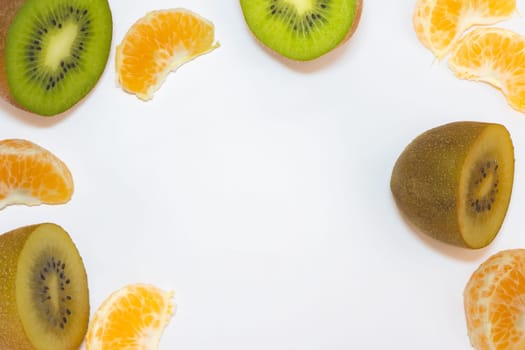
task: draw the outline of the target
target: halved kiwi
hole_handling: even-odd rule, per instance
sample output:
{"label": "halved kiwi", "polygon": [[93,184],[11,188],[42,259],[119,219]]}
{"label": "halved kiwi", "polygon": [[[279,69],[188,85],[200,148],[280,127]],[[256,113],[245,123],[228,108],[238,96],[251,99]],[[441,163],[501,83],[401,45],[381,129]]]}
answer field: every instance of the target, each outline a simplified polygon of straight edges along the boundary
{"label": "halved kiwi", "polygon": [[501,124],[466,121],[450,123],[428,130],[413,140],[400,155],[394,167],[391,178],[391,189],[398,207],[408,220],[423,232],[440,241],[468,248],[481,248],[487,246],[496,236],[504,220],[510,201],[514,176],[514,149],[509,131]]}
{"label": "halved kiwi", "polygon": [[331,51],[351,37],[358,25],[362,9],[362,0],[240,0],[241,8],[248,26],[257,39],[269,48],[290,59],[301,61],[313,60]]}
{"label": "halved kiwi", "polygon": [[88,94],[98,81],[107,63],[112,37],[112,16],[107,0],[0,0],[0,7],[4,12],[0,18],[0,95],[16,106],[39,115],[50,116],[66,111]]}
{"label": "halved kiwi", "polygon": [[68,234],[58,224],[44,223],[16,229],[0,236],[0,349],[7,350],[17,349],[46,350],[67,350],[79,348],[87,330],[89,315],[89,300],[87,278],[83,262],[76,247]]}

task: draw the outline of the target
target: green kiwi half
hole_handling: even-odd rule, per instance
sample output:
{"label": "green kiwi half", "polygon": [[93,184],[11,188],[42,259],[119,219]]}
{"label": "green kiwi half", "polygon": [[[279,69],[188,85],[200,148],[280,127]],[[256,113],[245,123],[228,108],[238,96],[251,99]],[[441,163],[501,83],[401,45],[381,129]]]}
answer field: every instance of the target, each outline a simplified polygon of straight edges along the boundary
{"label": "green kiwi half", "polygon": [[305,61],[317,58],[327,53],[344,42],[351,37],[358,25],[362,9],[362,0],[240,0],[241,8],[248,26],[252,32],[263,44],[284,56],[294,60]]}
{"label": "green kiwi half", "polygon": [[89,315],[89,300],[87,278],[83,262],[76,247],[67,233],[59,225],[44,223],[16,229],[0,236],[0,349],[5,350],[70,350],[79,348],[87,330]]}
{"label": "green kiwi half", "polygon": [[514,149],[509,132],[503,125],[493,123],[473,122],[453,122],[428,130],[414,139],[405,149],[397,160],[392,173],[390,186],[395,200],[400,210],[411,223],[425,233],[438,240],[459,246],[471,248],[482,248],[489,244],[495,237],[499,231],[507,212],[511,196],[514,176]]}
{"label": "green kiwi half", "polygon": [[58,114],[72,107],[91,91],[99,79],[107,63],[112,37],[112,16],[107,0],[24,0],[0,0],[0,5],[11,9],[6,15],[12,18],[0,20],[0,35],[7,36],[0,40],[0,55],[3,50],[3,66],[0,59],[0,69],[5,70],[6,81],[0,80],[0,93],[10,102],[33,113],[48,116]]}

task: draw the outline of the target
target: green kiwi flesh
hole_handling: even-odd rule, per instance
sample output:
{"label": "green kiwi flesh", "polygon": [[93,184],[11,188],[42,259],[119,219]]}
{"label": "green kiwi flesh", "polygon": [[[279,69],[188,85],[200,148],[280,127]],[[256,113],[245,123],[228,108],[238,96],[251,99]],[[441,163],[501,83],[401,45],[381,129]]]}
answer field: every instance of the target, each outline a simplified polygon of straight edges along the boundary
{"label": "green kiwi flesh", "polygon": [[[96,84],[104,70],[108,59],[112,36],[112,16],[107,0],[25,0],[16,11],[7,31],[4,51],[5,69],[7,80],[8,100],[22,108],[39,115],[52,116],[68,110],[89,93]],[[16,0],[0,0],[1,3]]]}
{"label": "green kiwi flesh", "polygon": [[89,315],[89,300],[87,278],[83,262],[78,251],[67,232],[56,224],[44,223],[16,229],[0,236],[0,318],[0,349],[5,350],[70,350],[79,348],[87,330]]}
{"label": "green kiwi flesh", "polygon": [[511,197],[514,175],[514,149],[508,129],[498,123],[468,122],[455,122],[436,127],[421,134],[408,145],[396,161],[391,177],[391,191],[399,209],[410,223],[423,232],[438,240],[455,245],[474,249],[485,247],[495,238],[505,218]]}
{"label": "green kiwi flesh", "polygon": [[269,48],[290,59],[300,61],[306,61],[315,59],[329,52],[347,40],[354,33],[360,18],[362,7],[362,0],[240,0],[242,11],[248,26],[257,39]]}

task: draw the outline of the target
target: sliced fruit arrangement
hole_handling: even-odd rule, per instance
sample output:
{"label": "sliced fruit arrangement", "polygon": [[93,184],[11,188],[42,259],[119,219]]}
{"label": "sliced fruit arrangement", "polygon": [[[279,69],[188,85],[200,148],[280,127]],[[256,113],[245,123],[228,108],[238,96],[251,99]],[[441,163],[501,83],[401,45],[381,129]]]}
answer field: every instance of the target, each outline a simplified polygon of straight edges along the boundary
{"label": "sliced fruit arrangement", "polygon": [[164,291],[152,285],[142,284],[133,284],[124,287],[112,293],[102,304],[98,309],[90,322],[86,339],[86,350],[112,350],[137,349],[152,350],[157,349],[160,338],[164,329],[175,311],[175,305],[172,300],[173,293]]}
{"label": "sliced fruit arrangement", "polygon": [[449,123],[429,130],[414,139],[405,149],[396,161],[391,177],[391,190],[397,205],[408,221],[423,232],[438,240],[459,246],[471,248],[480,248],[486,246],[495,238],[505,218],[512,191],[514,175],[514,149],[510,135],[506,128],[499,124],[466,121]]}
{"label": "sliced fruit arrangement", "polygon": [[450,68],[458,78],[486,82],[501,90],[511,107],[521,112],[525,113],[525,61],[525,37],[507,29],[497,28],[478,28],[468,33],[454,48],[448,62]]}
{"label": "sliced fruit arrangement", "polygon": [[72,195],[74,188],[73,180],[70,172],[66,165],[57,157],[49,151],[29,141],[20,139],[0,140],[0,183],[0,209],[12,204],[38,205],[43,203],[48,204],[60,204],[69,201]]}
{"label": "sliced fruit arrangement", "polygon": [[362,0],[313,0],[309,1],[297,0],[239,0],[247,25],[256,38],[266,46],[278,53],[293,60],[304,61],[315,59],[329,52],[349,39],[354,33],[358,25],[362,10]]}
{"label": "sliced fruit arrangement", "polygon": [[133,24],[117,48],[116,53],[116,61],[117,81],[124,90],[144,100],[149,100],[162,84],[169,73],[175,70],[185,63],[203,54],[210,52],[220,45],[214,41],[214,27],[211,22],[194,13],[184,9],[154,10]]}
{"label": "sliced fruit arrangement", "polygon": [[510,18],[516,10],[516,0],[417,0],[413,17],[413,26],[419,40],[439,59],[444,57],[463,34],[468,29],[476,25],[487,25],[496,23]]}
{"label": "sliced fruit arrangement", "polygon": [[89,302],[87,276],[82,260],[76,247],[68,233],[59,226],[50,222],[36,225],[22,227],[4,234],[0,236],[0,329],[0,349],[68,350],[79,348],[87,331],[89,315]]}
{"label": "sliced fruit arrangement", "polygon": [[525,249],[513,249],[500,252],[490,257],[473,273],[464,290],[464,304],[468,333],[472,346],[477,350],[506,350],[523,349],[525,345],[525,330],[522,323],[525,317]]}
{"label": "sliced fruit arrangement", "polygon": [[98,81],[107,63],[112,36],[112,16],[107,0],[0,0],[0,7],[3,13],[0,17],[0,95],[14,105],[36,114],[47,116],[56,115],[69,109],[86,96]]}

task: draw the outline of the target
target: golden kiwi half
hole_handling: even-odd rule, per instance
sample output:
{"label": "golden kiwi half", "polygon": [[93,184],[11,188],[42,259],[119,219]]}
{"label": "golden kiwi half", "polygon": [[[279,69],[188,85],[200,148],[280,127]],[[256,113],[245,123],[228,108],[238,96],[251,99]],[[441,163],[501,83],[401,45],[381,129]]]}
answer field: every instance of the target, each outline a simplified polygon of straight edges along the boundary
{"label": "golden kiwi half", "polygon": [[57,225],[48,223],[18,228],[0,236],[0,350],[66,350],[79,348],[87,330],[89,315],[89,302],[87,278],[83,262],[76,247],[67,232]]}
{"label": "golden kiwi half", "polygon": [[451,123],[428,130],[413,140],[400,155],[394,167],[391,178],[391,190],[397,205],[409,222],[425,233],[438,240],[458,246],[472,248],[481,248],[487,246],[495,238],[505,218],[511,197],[514,175],[514,147],[508,130],[501,124],[465,121]]}

